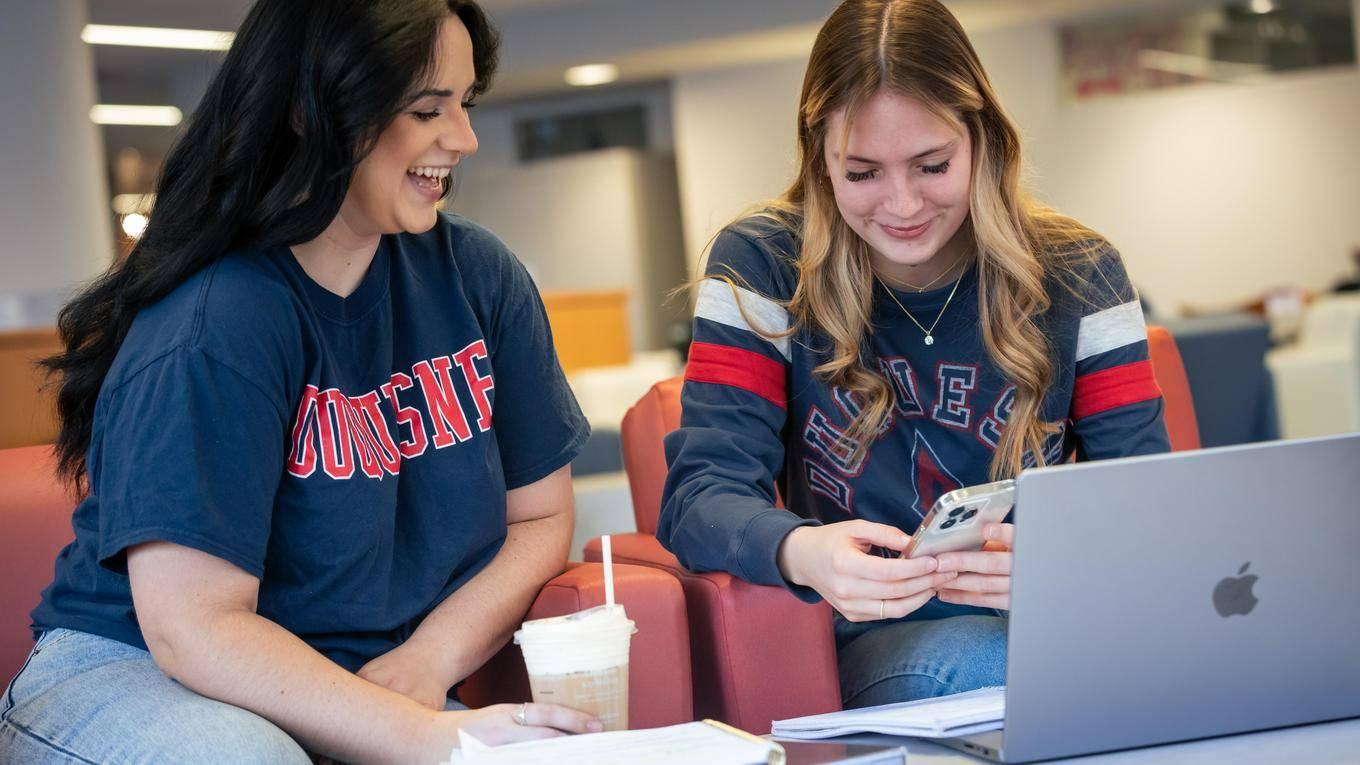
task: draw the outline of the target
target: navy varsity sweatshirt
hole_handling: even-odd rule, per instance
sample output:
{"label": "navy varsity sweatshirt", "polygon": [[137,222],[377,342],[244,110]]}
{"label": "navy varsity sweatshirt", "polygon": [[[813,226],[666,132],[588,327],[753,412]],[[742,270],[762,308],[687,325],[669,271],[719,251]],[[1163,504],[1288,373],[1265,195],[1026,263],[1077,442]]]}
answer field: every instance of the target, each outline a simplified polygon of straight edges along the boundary
{"label": "navy varsity sweatshirt", "polygon": [[[699,293],[682,401],[681,427],[664,441],[669,468],[657,537],[691,571],[726,571],[754,583],[790,586],[779,572],[775,556],[784,537],[797,526],[858,518],[894,525],[911,535],[939,496],[954,489],[987,482],[993,455],[1014,401],[1015,390],[988,357],[983,344],[975,266],[968,267],[946,307],[954,283],[923,293],[893,291],[901,307],[876,285],[865,359],[890,381],[896,397],[891,419],[859,457],[843,437],[859,405],[852,395],[813,376],[813,369],[830,359],[831,340],[803,326],[785,339],[768,336],[791,325],[786,306],[797,284],[797,237],[776,222],[754,216],[727,228],[715,240]],[[1055,361],[1055,376],[1043,406],[1043,419],[1059,427],[1045,445],[1045,462],[1120,457],[1169,451],[1161,394],[1150,365],[1144,316],[1117,251],[1104,242],[1073,279],[1050,278],[1051,307],[1040,319]],[[944,311],[929,345],[922,330],[903,314],[903,306],[926,328]],[[810,589],[792,590],[806,601],[818,598]],[[788,510],[776,508],[776,486]]]}

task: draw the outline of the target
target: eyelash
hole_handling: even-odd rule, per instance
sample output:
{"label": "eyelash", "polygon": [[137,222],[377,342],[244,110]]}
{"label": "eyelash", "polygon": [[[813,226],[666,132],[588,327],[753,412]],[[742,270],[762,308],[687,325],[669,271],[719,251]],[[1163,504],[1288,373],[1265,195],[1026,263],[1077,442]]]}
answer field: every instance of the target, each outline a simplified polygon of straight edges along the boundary
{"label": "eyelash", "polygon": [[[416,111],[411,114],[423,122],[427,122],[440,116],[441,112],[437,110],[425,112]],[[462,108],[466,110],[471,110],[477,106],[476,102],[466,101],[461,103]]]}
{"label": "eyelash", "polygon": [[[878,171],[876,170],[869,170],[862,172],[847,171],[845,176],[847,181],[854,183],[860,182],[874,178]],[[924,166],[921,168],[923,172],[933,175],[940,175],[946,173],[950,167],[950,161],[947,160],[936,165]]]}

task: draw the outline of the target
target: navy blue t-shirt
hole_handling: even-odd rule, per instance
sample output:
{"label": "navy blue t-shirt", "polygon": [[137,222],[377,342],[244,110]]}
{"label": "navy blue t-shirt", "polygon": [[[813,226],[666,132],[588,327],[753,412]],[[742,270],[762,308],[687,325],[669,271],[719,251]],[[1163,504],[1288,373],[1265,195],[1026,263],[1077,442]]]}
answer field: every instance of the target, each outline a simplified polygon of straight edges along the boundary
{"label": "navy blue t-shirt", "polygon": [[232,252],[195,275],[164,299],[138,314],[99,393],[88,457],[90,493],[74,512],[75,539],[57,558],[55,577],[32,616],[35,630],[70,627],[145,648],[132,603],[124,551],[133,545],[158,539],[208,552],[260,579],[258,611],[351,671],[403,642],[430,611],[488,564],[506,539],[506,491],[533,483],[572,461],[590,433],[556,359],[543,306],[526,270],[496,237],[463,218],[443,214],[434,230],[383,237],[368,272],[353,294],[343,299],[309,279],[286,246]]}

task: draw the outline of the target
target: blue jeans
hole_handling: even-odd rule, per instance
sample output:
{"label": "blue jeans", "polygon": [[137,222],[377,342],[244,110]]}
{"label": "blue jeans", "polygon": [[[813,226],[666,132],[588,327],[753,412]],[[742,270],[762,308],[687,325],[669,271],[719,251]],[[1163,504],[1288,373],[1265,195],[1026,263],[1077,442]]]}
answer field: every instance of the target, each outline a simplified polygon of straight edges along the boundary
{"label": "blue jeans", "polygon": [[834,622],[843,705],[847,708],[865,707],[952,694],[1005,683],[1007,619],[994,610],[952,605],[932,600],[922,608],[902,619],[851,623],[836,614]]}
{"label": "blue jeans", "polygon": [[146,651],[112,640],[72,630],[58,629],[44,633],[0,700],[0,763],[64,764],[85,763],[246,763],[308,765],[313,761],[298,743],[270,721],[246,710],[196,694],[163,674]]}

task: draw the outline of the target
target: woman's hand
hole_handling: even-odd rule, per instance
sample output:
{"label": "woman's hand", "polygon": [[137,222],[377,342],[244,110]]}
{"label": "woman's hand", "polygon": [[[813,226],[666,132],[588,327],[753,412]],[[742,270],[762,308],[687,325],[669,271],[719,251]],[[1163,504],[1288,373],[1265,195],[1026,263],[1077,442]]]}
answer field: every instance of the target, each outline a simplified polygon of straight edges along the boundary
{"label": "woman's hand", "polygon": [[941,585],[954,579],[958,573],[936,574],[936,558],[925,556],[912,559],[886,558],[868,553],[874,545],[898,551],[904,550],[911,538],[896,527],[860,520],[853,520],[820,526],[802,526],[790,533],[778,549],[779,568],[789,582],[813,588],[849,621],[862,621],[901,617],[913,612],[930,600]]}
{"label": "woman's hand", "polygon": [[[524,704],[500,704],[473,710],[444,712],[436,715],[423,750],[422,762],[435,763],[448,761],[452,749],[459,745],[458,730],[463,730],[481,742],[492,746],[572,734],[600,732],[604,727],[599,720],[583,712],[554,704],[530,703]],[[516,718],[523,709],[523,722]]]}
{"label": "woman's hand", "polygon": [[987,541],[982,551],[946,553],[938,555],[939,572],[957,572],[957,578],[939,591],[938,597],[942,602],[1008,610],[1010,606],[1012,555],[1015,525],[1007,523],[993,523],[984,526],[984,537]]}
{"label": "woman's hand", "polygon": [[447,693],[452,684],[444,682],[433,669],[438,664],[423,652],[411,640],[368,662],[356,673],[359,677],[408,697],[436,711],[444,710],[447,703]]}

